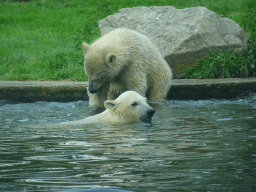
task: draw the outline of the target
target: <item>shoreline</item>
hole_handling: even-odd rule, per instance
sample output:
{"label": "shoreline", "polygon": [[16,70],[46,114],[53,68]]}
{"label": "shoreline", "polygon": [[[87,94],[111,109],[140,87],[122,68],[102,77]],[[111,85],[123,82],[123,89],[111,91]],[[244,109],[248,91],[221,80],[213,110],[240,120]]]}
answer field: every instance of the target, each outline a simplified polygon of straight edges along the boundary
{"label": "shoreline", "polygon": [[[83,81],[0,81],[0,100],[6,100],[22,102],[49,101],[67,102],[81,100],[88,100],[87,91],[87,83],[89,82]],[[190,100],[213,99],[231,99],[236,97],[244,93],[249,92],[256,92],[256,78],[229,78],[225,79],[173,79],[171,88],[168,94],[167,99],[172,100]]]}

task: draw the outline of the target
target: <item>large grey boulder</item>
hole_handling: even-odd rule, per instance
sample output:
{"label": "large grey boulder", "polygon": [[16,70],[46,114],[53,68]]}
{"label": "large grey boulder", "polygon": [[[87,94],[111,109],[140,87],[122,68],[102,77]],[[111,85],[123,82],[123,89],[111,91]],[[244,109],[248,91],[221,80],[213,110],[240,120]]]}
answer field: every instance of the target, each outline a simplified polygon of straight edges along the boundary
{"label": "large grey boulder", "polygon": [[224,49],[233,51],[234,49],[241,53],[246,47],[248,38],[248,34],[237,24],[232,20],[228,18],[220,18],[215,12],[211,11],[204,7],[197,7],[182,9],[177,9],[171,6],[167,6],[155,7],[138,7],[121,9],[118,13],[109,16],[99,21],[99,25],[102,36],[107,33],[116,28],[126,28],[135,30],[148,36],[158,48],[165,59],[171,67],[176,78],[180,77],[183,70],[188,67],[197,64],[197,60],[208,56],[209,52],[212,50],[220,50]]}

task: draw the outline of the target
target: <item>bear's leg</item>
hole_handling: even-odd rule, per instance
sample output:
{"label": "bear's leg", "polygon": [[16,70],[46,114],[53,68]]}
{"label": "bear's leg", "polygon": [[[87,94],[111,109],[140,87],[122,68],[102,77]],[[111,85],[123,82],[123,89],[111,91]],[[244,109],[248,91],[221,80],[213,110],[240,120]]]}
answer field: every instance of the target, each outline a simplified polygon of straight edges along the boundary
{"label": "bear's leg", "polygon": [[147,93],[147,96],[148,100],[153,101],[160,101],[166,99],[171,85],[170,80],[171,79],[166,79],[164,82],[163,80],[161,84],[155,84],[151,85]]}
{"label": "bear's leg", "polygon": [[105,85],[99,92],[95,93],[93,93],[93,94],[88,91],[88,88],[87,90],[89,98],[89,106],[93,108],[104,108],[104,103],[106,99],[107,101],[107,96],[109,89],[109,85]]}
{"label": "bear's leg", "polygon": [[100,108],[104,107],[104,102],[107,98],[107,96],[99,93],[96,93],[92,94],[88,92],[89,98],[89,106],[95,108]]}
{"label": "bear's leg", "polygon": [[147,97],[149,101],[160,101],[165,99],[167,95],[166,91],[160,90],[158,86],[158,88],[154,88],[152,87],[148,90]]}
{"label": "bear's leg", "polygon": [[125,86],[126,85],[123,85],[119,82],[111,82],[110,85],[107,98],[109,100],[114,100],[121,94],[126,91]]}
{"label": "bear's leg", "polygon": [[128,91],[131,90],[136,92],[140,94],[141,96],[146,97],[147,88],[147,84],[146,77],[143,79],[144,78],[139,79],[139,78],[134,79],[134,81],[130,81],[128,85],[127,83],[127,89]]}
{"label": "bear's leg", "polygon": [[107,95],[109,88],[108,90],[108,86],[104,88],[103,89],[96,93],[93,93],[93,94],[88,91],[89,101],[89,106],[95,108],[104,108],[104,103],[106,99],[107,101]]}

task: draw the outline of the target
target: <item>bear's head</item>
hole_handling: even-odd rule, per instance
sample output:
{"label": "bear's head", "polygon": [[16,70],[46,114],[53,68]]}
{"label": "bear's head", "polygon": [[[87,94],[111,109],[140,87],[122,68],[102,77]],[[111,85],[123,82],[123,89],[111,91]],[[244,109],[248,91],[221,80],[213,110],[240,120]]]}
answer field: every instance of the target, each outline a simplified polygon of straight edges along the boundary
{"label": "bear's head", "polygon": [[83,41],[82,46],[84,53],[84,67],[86,76],[88,77],[89,85],[88,89],[90,93],[95,93],[99,92],[102,88],[118,77],[119,74],[122,69],[122,65],[118,64],[119,63],[117,55],[115,54],[116,50],[113,46],[100,46],[98,41],[98,44],[96,40],[96,42],[89,46],[88,44],[84,42]]}
{"label": "bear's head", "polygon": [[104,102],[104,106],[118,116],[125,122],[151,122],[152,117],[156,111],[147,103],[147,99],[136,92],[134,91],[127,91],[123,93],[115,100],[107,100]]}

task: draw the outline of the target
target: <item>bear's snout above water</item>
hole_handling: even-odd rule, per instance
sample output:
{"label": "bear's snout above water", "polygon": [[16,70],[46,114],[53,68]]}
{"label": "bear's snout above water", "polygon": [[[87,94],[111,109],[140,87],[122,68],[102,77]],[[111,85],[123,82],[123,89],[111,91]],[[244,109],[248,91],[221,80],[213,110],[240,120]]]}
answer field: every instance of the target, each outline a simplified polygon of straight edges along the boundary
{"label": "bear's snout above water", "polygon": [[152,107],[152,109],[148,109],[146,115],[143,116],[139,119],[143,122],[145,122],[150,123],[154,114],[155,114],[155,111]]}

